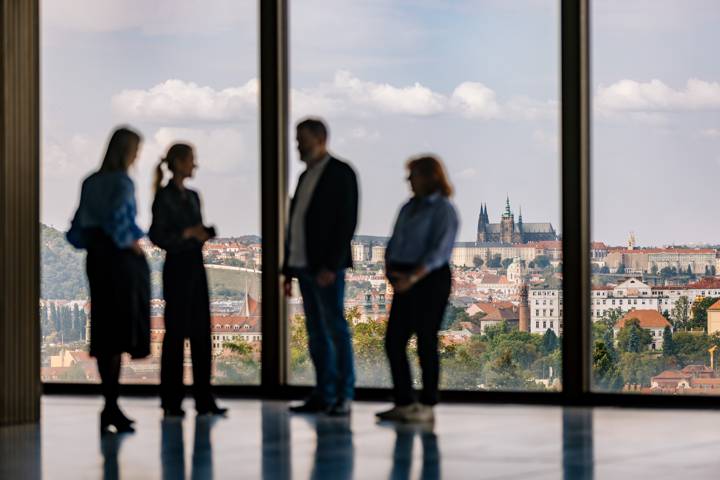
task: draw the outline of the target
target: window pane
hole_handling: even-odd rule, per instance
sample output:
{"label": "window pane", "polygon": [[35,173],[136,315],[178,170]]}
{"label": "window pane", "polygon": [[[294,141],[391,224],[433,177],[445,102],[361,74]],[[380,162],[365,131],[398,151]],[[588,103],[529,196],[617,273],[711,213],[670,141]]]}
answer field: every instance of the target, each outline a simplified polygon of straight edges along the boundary
{"label": "window pane", "polygon": [[[450,2],[303,1],[291,2],[291,110],[293,123],[307,115],[320,115],[329,122],[331,151],[350,161],[358,173],[361,193],[360,221],[353,246],[355,269],[347,272],[345,311],[353,327],[358,386],[388,387],[392,384],[382,342],[393,296],[384,275],[384,250],[399,208],[409,197],[404,164],[410,156],[430,151],[442,156],[456,191],[453,199],[462,220],[452,257],[453,289],[440,334],[442,368],[441,389],[558,390],[560,386],[562,317],[558,134],[558,7],[556,1]],[[296,296],[288,306],[291,335],[290,378],[296,384],[314,383],[314,375],[306,341],[301,298]],[[293,151],[290,170],[294,180],[304,168]],[[410,354],[417,375],[416,346],[411,341]],[[521,316],[525,331],[518,332]]]}
{"label": "window pane", "polygon": [[689,394],[720,394],[720,378],[717,378],[714,358],[720,324],[720,280],[717,276],[719,242],[710,207],[717,202],[714,175],[720,165],[720,68],[711,47],[719,35],[720,3],[700,0],[691,3],[670,0],[626,2],[599,0],[593,2],[592,70],[593,74],[593,212],[592,281],[593,376],[595,389],[640,393]]}
{"label": "window pane", "polygon": [[[83,252],[74,250],[63,237],[78,201],[80,181],[99,165],[110,132],[116,125],[127,123],[140,130],[144,137],[141,154],[131,172],[136,188],[140,227],[149,228],[153,173],[159,160],[171,143],[180,140],[194,143],[199,170],[190,184],[202,194],[205,222],[216,226],[220,238],[205,245],[205,261],[211,290],[213,377],[215,383],[258,383],[260,347],[260,280],[261,258],[259,232],[257,120],[257,2],[224,0],[135,2],[47,0],[42,2],[42,213],[42,380],[48,382],[99,382],[94,361],[87,356],[89,304]],[[155,383],[159,381],[159,362],[164,331],[162,289],[163,253],[146,241],[145,248],[151,266],[153,288],[151,357],[125,362],[122,374],[124,383]],[[185,355],[185,380],[191,381],[190,357]]]}

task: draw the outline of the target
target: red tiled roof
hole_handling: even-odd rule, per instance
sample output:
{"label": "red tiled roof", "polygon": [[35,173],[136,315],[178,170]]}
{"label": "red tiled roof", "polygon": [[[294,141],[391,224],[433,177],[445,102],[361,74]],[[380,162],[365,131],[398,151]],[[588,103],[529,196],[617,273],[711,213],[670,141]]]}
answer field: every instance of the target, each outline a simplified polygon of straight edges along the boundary
{"label": "red tiled roof", "polygon": [[720,278],[712,277],[705,277],[692,284],[688,284],[686,288],[697,289],[720,289]]}
{"label": "red tiled roof", "polygon": [[616,324],[616,328],[623,328],[626,322],[632,319],[637,319],[641,327],[646,329],[655,328],[663,328],[671,325],[665,317],[656,310],[640,309],[628,311],[621,319],[619,319]]}
{"label": "red tiled roof", "polygon": [[720,300],[717,301],[708,308],[708,311],[720,311]]}
{"label": "red tiled roof", "polygon": [[715,254],[717,250],[711,249],[669,248],[642,248],[632,249],[622,248],[620,249],[613,249],[612,252],[627,254],[658,254],[662,253],[679,254]]}
{"label": "red tiled roof", "polygon": [[689,379],[692,375],[676,370],[667,370],[660,373],[659,375],[652,377],[651,381],[660,380],[676,380]]}

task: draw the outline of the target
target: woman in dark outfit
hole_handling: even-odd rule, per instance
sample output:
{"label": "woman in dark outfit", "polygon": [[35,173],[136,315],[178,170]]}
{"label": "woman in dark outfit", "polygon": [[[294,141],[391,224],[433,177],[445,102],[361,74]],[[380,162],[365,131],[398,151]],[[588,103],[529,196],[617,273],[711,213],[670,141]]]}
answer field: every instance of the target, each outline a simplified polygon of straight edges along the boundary
{"label": "woman in dark outfit", "polygon": [[[408,162],[409,180],[414,195],[400,210],[393,232],[386,249],[386,275],[395,289],[387,329],[385,345],[393,379],[395,408],[376,414],[380,419],[410,422],[425,422],[434,420],[433,406],[437,403],[439,375],[438,334],[451,289],[451,276],[449,263],[458,227],[458,218],[455,208],[449,198],[453,192],[440,161],[431,155],[413,159]],[[409,339],[414,333],[417,337],[417,346],[421,369],[423,388],[418,402],[415,398],[406,350]]]}
{"label": "woman in dark outfit", "polygon": [[119,128],[112,134],[101,168],[83,181],[80,202],[66,237],[74,247],[87,250],[86,265],[90,291],[91,311],[90,355],[96,358],[101,379],[105,406],[100,418],[101,432],[108,432],[112,426],[118,432],[133,432],[132,421],[125,416],[118,405],[121,354],[127,352],[134,358],[141,358],[150,354],[150,289],[148,265],[138,241],[145,235],[135,223],[136,209],[134,185],[127,172],[137,156],[141,140],[139,134],[126,128]]}
{"label": "woman in dark outfit", "polygon": [[[193,388],[197,414],[226,414],[226,409],[217,407],[210,390],[211,359],[210,311],[208,287],[202,252],[203,243],[215,236],[214,228],[203,226],[199,194],[184,185],[185,180],[192,177],[196,166],[191,145],[177,143],[173,145],[157,167],[155,182],[156,193],[152,209],[153,219],[149,234],[150,239],[159,247],[166,251],[163,273],[163,290],[165,302],[165,331],[161,362],[161,395],[162,407],[166,416],[184,416],[181,404],[184,396],[183,375],[183,354],[185,337],[190,339],[193,369]],[[164,163],[173,176],[166,186],[161,188]]]}

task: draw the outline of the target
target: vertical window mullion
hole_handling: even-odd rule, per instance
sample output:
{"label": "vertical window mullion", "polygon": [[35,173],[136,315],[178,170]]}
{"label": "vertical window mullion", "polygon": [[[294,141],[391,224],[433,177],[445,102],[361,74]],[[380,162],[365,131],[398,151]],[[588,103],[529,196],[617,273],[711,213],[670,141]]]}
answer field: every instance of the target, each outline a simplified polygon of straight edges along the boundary
{"label": "vertical window mullion", "polygon": [[262,262],[262,343],[261,384],[264,392],[278,391],[287,381],[287,329],[285,302],[282,292],[279,275],[282,258],[287,192],[287,138],[288,106],[287,55],[287,0],[259,0],[260,31],[260,139]]}
{"label": "vertical window mullion", "polygon": [[561,0],[561,104],[562,190],[563,273],[563,298],[565,319],[563,337],[563,394],[567,403],[577,403],[590,389],[591,366],[590,359],[590,203],[589,176],[589,37],[588,24],[589,0]]}

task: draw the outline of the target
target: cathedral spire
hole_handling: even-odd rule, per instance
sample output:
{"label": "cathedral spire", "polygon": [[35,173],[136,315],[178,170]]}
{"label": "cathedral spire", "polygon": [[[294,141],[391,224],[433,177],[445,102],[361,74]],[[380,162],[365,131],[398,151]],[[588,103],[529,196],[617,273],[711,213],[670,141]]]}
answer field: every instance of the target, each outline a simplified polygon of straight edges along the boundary
{"label": "cathedral spire", "polygon": [[519,210],[518,224],[522,224],[523,220],[522,219],[522,208],[520,205]]}
{"label": "cathedral spire", "polygon": [[511,207],[510,209],[509,194],[506,198],[506,203],[505,210],[503,216],[504,217],[508,217],[512,216]]}

